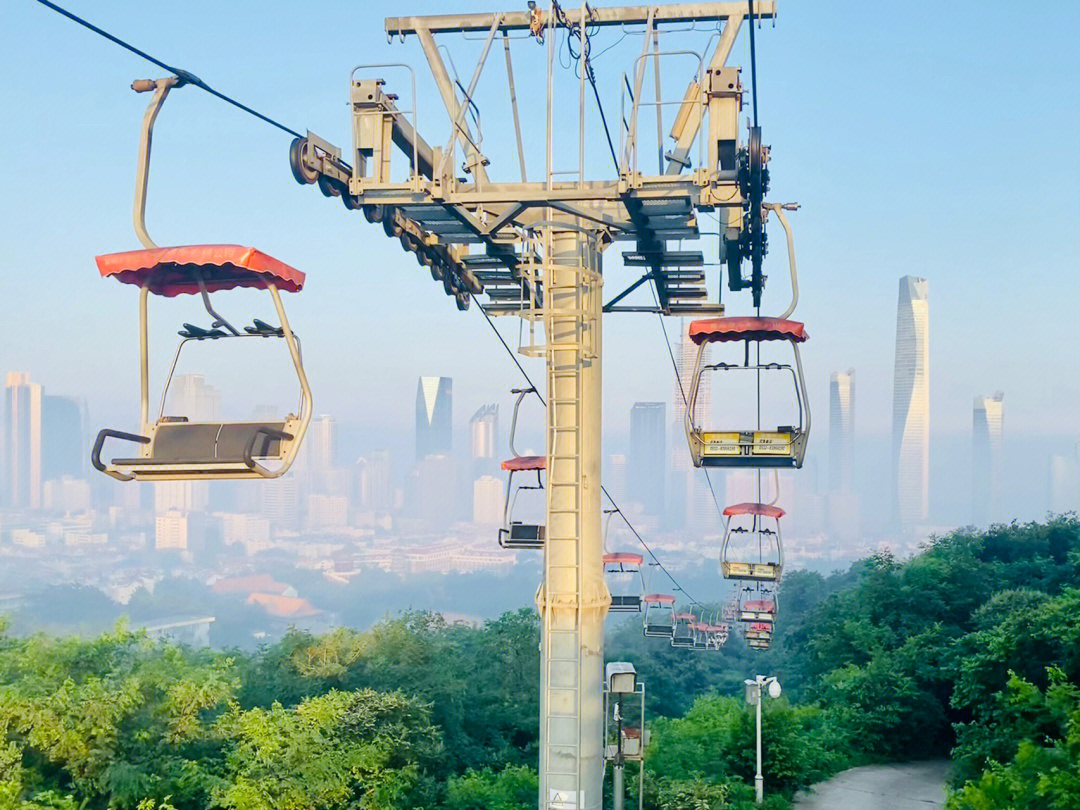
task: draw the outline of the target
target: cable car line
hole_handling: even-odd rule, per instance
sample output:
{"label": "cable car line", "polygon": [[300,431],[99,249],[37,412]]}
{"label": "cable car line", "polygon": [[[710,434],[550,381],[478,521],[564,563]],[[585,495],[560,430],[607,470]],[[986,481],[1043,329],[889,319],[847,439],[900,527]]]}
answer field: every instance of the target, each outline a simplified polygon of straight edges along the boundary
{"label": "cable car line", "polygon": [[197,87],[278,129],[297,138],[303,137],[300,133],[211,87],[198,77],[187,71],[170,65],[67,10],[47,0],[37,0],[38,3],[75,22],[106,39],[151,63],[177,76],[180,81],[177,86],[188,84]]}
{"label": "cable car line", "polygon": [[[653,562],[671,581],[675,590],[683,594],[690,603],[703,608],[702,603],[697,600],[684,589],[647,543],[602,483],[601,491],[637,540],[653,560]],[[534,389],[538,398],[546,407],[546,400],[539,392],[531,378],[516,356],[513,350],[503,337],[489,315],[470,292],[470,295],[492,330],[496,335],[503,347],[530,387]]]}
{"label": "cable car line", "polygon": [[751,85],[754,126],[759,127],[758,112],[757,82],[756,61],[756,50],[754,30],[755,17],[754,6],[754,0],[748,0],[749,8],[749,37],[751,69]]}

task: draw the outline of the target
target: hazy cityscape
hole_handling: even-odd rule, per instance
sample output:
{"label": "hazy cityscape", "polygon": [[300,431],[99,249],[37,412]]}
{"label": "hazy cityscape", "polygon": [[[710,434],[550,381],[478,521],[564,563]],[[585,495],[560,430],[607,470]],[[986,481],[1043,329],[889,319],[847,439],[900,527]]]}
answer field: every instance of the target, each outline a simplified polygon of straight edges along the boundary
{"label": "hazy cityscape", "polygon": [[[87,455],[98,424],[79,397],[44,390],[29,369],[4,375],[3,474],[0,551],[4,559],[1,602],[26,630],[49,624],[96,630],[125,613],[149,627],[188,628],[193,639],[241,644],[281,634],[290,624],[320,629],[342,621],[368,622],[388,611],[413,605],[453,611],[474,619],[527,601],[537,575],[536,555],[500,549],[495,537],[504,517],[506,482],[498,463],[507,456],[511,414],[497,403],[472,401],[449,377],[423,376],[416,383],[415,425],[411,455],[345,438],[349,415],[316,416],[293,472],[272,482],[122,484],[91,473]],[[828,378],[828,419],[819,417],[815,449],[802,476],[779,474],[780,502],[792,515],[784,529],[787,558],[792,566],[829,571],[884,545],[901,555],[912,554],[926,537],[966,524],[985,526],[1010,514],[1004,491],[1006,426],[1004,393],[975,396],[967,454],[932,446],[929,419],[930,310],[928,280],[907,276],[898,285],[890,486],[862,473],[867,456],[882,466],[880,440],[864,440],[858,430],[858,369],[837,370]],[[691,466],[683,434],[684,400],[675,382],[668,400],[632,403],[628,435],[611,437],[605,464],[605,483],[614,500],[671,567],[712,586],[717,552],[721,528],[710,485],[720,505],[758,499],[754,471],[713,471],[709,480]],[[1080,459],[1066,447],[1046,454],[1043,512],[1075,510],[1080,502]],[[221,396],[212,381],[193,373],[173,380],[168,411],[199,421],[220,418]],[[951,474],[970,481],[966,516],[931,506],[930,458],[935,452],[952,453]],[[539,405],[523,405],[516,451],[543,452]],[[681,379],[686,379],[697,347],[684,338],[672,346]],[[445,582],[465,576],[491,598],[467,601]],[[636,543],[623,522],[608,520],[608,548]],[[232,629],[219,625],[213,607],[230,604]],[[542,500],[521,496],[513,508],[542,512]],[[708,387],[699,399],[699,413],[715,409]],[[66,586],[73,601],[57,596]]]}

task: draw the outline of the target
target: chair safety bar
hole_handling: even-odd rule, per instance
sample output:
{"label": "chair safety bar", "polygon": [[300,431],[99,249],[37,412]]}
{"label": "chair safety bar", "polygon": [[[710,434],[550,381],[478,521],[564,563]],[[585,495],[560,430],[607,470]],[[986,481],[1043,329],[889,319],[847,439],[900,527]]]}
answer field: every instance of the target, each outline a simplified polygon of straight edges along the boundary
{"label": "chair safety bar", "polygon": [[91,461],[94,468],[118,480],[125,481],[133,480],[135,476],[110,469],[101,461],[101,454],[106,439],[113,438],[143,444],[151,443],[151,438],[137,434],[109,429],[102,429],[98,434],[93,447]]}

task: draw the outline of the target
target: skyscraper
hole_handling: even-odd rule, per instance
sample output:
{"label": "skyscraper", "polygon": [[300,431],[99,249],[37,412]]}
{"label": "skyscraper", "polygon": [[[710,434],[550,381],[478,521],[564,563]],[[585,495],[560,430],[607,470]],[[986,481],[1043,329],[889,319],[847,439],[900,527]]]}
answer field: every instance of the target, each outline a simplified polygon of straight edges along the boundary
{"label": "skyscraper", "polygon": [[430,455],[450,454],[452,447],[452,379],[448,377],[421,377],[418,382],[416,405],[415,457],[418,462]]}
{"label": "skyscraper", "polygon": [[641,504],[646,514],[657,516],[662,515],[664,507],[666,440],[666,408],[664,402],[636,402],[631,408],[631,437],[627,481],[629,499]]}
{"label": "skyscraper", "polygon": [[855,399],[855,369],[850,369],[846,372],[834,372],[830,378],[829,476],[830,488],[831,492],[849,493],[852,489],[853,467],[853,434]]}
{"label": "skyscraper", "polygon": [[189,420],[203,422],[221,419],[221,396],[218,390],[206,382],[205,377],[200,374],[185,374],[176,376],[169,387],[168,414],[180,416],[187,416]]}
{"label": "skyscraper", "polygon": [[45,481],[61,479],[66,476],[85,479],[88,467],[84,460],[88,448],[85,428],[86,414],[84,403],[69,397],[50,395],[42,395],[42,476]]}
{"label": "skyscraper", "polygon": [[900,279],[899,290],[894,377],[893,428],[893,448],[896,514],[901,523],[907,526],[927,521],[928,517],[929,473],[929,410],[928,283],[925,279],[907,276]]}
{"label": "skyscraper", "polygon": [[470,456],[473,461],[495,459],[497,452],[496,446],[498,430],[498,404],[488,404],[480,407],[469,420],[470,440]]}
{"label": "skyscraper", "polygon": [[1003,393],[999,391],[991,397],[975,397],[973,411],[973,447],[972,520],[975,525],[983,525],[999,517],[1002,492],[1001,483],[1002,462],[1001,455],[1003,424]]}
{"label": "skyscraper", "polygon": [[22,372],[11,372],[6,375],[4,395],[3,432],[2,498],[6,505],[17,508],[40,508],[42,491],[42,387],[30,381],[29,374]]}
{"label": "skyscraper", "polygon": [[1054,455],[1050,457],[1048,474],[1049,494],[1049,508],[1051,512],[1058,514],[1070,511],[1080,510],[1080,443],[1073,452],[1067,455]]}
{"label": "skyscraper", "polygon": [[[669,501],[669,519],[674,523],[692,529],[703,529],[715,525],[717,518],[705,478],[705,473],[697,471],[692,464],[685,436],[684,419],[689,389],[699,347],[689,337],[690,319],[683,319],[681,326],[681,340],[675,350],[677,378],[673,383],[672,414],[670,425],[672,448],[670,455],[671,465],[671,482]],[[712,409],[712,375],[705,374],[696,400],[696,415],[699,420],[709,420]],[[708,364],[710,357],[710,346],[705,345],[703,362]]]}

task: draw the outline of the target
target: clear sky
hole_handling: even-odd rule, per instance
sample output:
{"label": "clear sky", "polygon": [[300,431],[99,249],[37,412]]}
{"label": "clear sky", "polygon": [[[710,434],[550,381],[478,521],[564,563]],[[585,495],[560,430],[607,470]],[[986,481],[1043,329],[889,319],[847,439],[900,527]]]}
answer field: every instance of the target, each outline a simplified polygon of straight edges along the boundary
{"label": "clear sky", "polygon": [[[758,36],[761,121],[772,152],[773,199],[803,203],[794,220],[801,273],[800,316],[812,337],[804,351],[823,450],[829,372],[857,368],[857,432],[880,435],[889,431],[897,282],[906,273],[930,279],[931,417],[934,434],[970,432],[972,396],[1004,389],[1008,435],[1056,435],[1068,444],[1080,436],[1080,354],[1077,350],[1080,87],[1074,57],[1080,34],[1080,3],[1050,0],[1027,10],[1008,2],[816,2],[779,0],[779,19]],[[287,163],[289,137],[193,88],[174,91],[158,120],[148,208],[149,230],[160,243],[235,242],[254,245],[308,272],[308,288],[291,305],[320,410],[386,430],[407,431],[419,374],[454,376],[457,422],[520,380],[478,312],[458,313],[439,285],[375,225],[292,180]],[[0,298],[0,371],[27,370],[51,392],[86,396],[96,420],[136,418],[137,396],[136,292],[97,278],[93,255],[136,247],[130,215],[139,122],[148,99],[127,89],[132,80],[161,72],[31,0],[12,0],[0,30],[0,104],[5,124],[0,221],[4,293]],[[418,68],[420,128],[432,142],[444,143],[450,128],[415,40],[387,44],[381,19],[389,14],[495,9],[476,2],[327,2],[311,6],[261,1],[162,3],[66,0],[73,11],[289,125],[348,145],[346,82],[356,63],[408,61]],[[614,434],[625,431],[633,400],[671,400],[671,370],[655,317],[621,315],[606,319],[605,425]],[[493,176],[514,177],[503,55],[493,50],[477,91]],[[544,86],[541,48],[529,40],[513,41],[531,173],[542,169]],[[618,119],[620,74],[632,67],[638,40],[632,35],[595,60],[609,120]],[[774,227],[769,307],[782,308],[785,294],[782,233]],[[452,38],[447,43],[465,83],[482,43]],[[606,150],[592,111],[588,159],[593,174],[606,173]],[[664,97],[679,97],[692,67],[673,61],[665,68]],[[162,339],[194,310],[159,306]],[[606,282],[611,293],[632,277],[610,253]],[[705,48],[708,32],[669,38],[665,47]],[[749,86],[746,31],[733,56]],[[596,36],[594,54],[615,43],[621,35],[612,28]],[[405,75],[382,71],[406,102]],[[577,114],[576,86],[565,85],[568,117]],[[499,321],[505,335],[516,341],[517,322]],[[256,369],[233,382],[259,383]]]}

